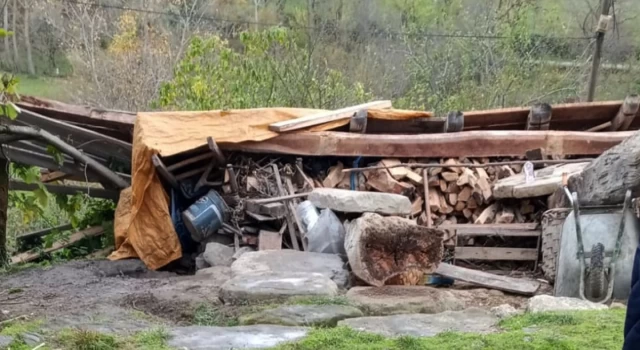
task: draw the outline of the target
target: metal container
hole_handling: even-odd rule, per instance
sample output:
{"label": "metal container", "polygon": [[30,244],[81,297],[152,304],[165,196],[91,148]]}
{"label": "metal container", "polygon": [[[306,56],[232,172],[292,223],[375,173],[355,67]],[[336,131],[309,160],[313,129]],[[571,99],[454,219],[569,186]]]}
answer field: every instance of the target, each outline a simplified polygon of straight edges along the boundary
{"label": "metal container", "polygon": [[182,214],[183,220],[193,239],[199,243],[216,233],[222,226],[226,218],[226,205],[221,196],[214,190],[210,190],[207,194],[199,199],[186,210]]}

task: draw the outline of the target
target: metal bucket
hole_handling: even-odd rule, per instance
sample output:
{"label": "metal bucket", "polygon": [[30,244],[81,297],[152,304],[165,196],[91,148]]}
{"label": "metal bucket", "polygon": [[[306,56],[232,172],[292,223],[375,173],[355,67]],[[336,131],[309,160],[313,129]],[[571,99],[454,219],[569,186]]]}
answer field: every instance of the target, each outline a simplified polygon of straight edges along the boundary
{"label": "metal bucket", "polygon": [[216,233],[222,226],[225,220],[226,210],[225,212],[226,205],[220,195],[214,190],[210,190],[207,194],[199,199],[186,210],[182,214],[183,220],[193,239],[199,243]]}

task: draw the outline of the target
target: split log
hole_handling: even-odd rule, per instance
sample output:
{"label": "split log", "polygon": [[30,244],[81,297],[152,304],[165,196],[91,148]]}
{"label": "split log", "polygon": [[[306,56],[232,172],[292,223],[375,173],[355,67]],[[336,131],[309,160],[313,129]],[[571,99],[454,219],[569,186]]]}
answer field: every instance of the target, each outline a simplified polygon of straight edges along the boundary
{"label": "split log", "polygon": [[483,210],[479,217],[475,220],[474,224],[484,224],[492,220],[493,220],[496,215],[499,205],[496,203],[494,203],[489,206]]}
{"label": "split log", "polygon": [[380,162],[381,166],[387,167],[387,169],[391,175],[395,180],[401,180],[405,178],[409,169],[404,167],[398,167],[397,165],[403,164],[400,160],[396,159],[385,159]]}
{"label": "split log", "polygon": [[415,191],[415,187],[413,185],[395,180],[388,171],[383,169],[375,172],[370,175],[367,180],[367,186],[381,192],[391,193],[409,196]]}
{"label": "split log", "polygon": [[335,188],[343,179],[346,175],[342,171],[344,168],[343,163],[339,162],[334,166],[329,168],[328,174],[322,183],[323,187],[330,188]]}
{"label": "split log", "polygon": [[453,212],[454,210],[454,208],[448,204],[448,203],[444,195],[440,194],[439,196],[440,206],[440,213],[445,214],[449,214]]}
{"label": "split log", "polygon": [[441,175],[444,180],[448,182],[455,182],[457,181],[459,176],[458,173],[454,172],[442,172]]}
{"label": "split log", "polygon": [[458,197],[458,201],[455,205],[455,211],[460,212],[464,212],[462,211],[466,209],[466,203],[461,201],[460,200]]}
{"label": "split log", "polygon": [[[448,170],[454,172],[458,174],[460,174],[463,172],[463,168],[462,168],[458,166],[454,166],[460,164],[456,159],[450,158],[443,162],[443,166]],[[454,165],[453,167],[449,167],[446,165]]]}
{"label": "split log", "polygon": [[406,177],[414,186],[423,185],[423,176],[422,176],[415,172],[407,168]]}
{"label": "split log", "polygon": [[436,188],[440,186],[440,180],[437,175],[433,176],[430,176],[428,179],[428,184],[430,188]]}
{"label": "split log", "polygon": [[620,109],[616,115],[611,122],[609,129],[609,131],[627,130],[633,121],[637,114],[640,106],[640,96],[634,94],[626,97]]}
{"label": "split log", "polygon": [[441,203],[439,194],[438,194],[436,189],[434,189],[430,188],[428,201],[428,205],[430,208],[431,212],[439,212],[440,210]]}
{"label": "split log", "polygon": [[416,225],[413,221],[397,217],[385,217],[375,214],[364,214],[363,216],[346,224],[346,230],[345,247],[350,265],[355,275],[365,282],[373,286],[380,287],[384,285],[395,277],[413,269],[418,269],[425,273],[430,273],[435,271],[443,256],[443,231]]}
{"label": "split log", "polygon": [[411,208],[412,214],[415,218],[423,212],[423,208],[424,200],[423,201],[422,197],[417,197],[417,198],[412,204],[412,210]]}
{"label": "split log", "polygon": [[446,181],[442,179],[440,179],[439,182],[440,191],[442,192],[446,192],[448,185]]}
{"label": "split log", "polygon": [[458,185],[454,182],[449,182],[446,189],[444,192],[449,193],[456,193],[456,194],[461,191]]}
{"label": "split log", "polygon": [[458,201],[458,197],[457,193],[448,193],[447,196],[447,200],[450,205],[455,207],[457,205]]}
{"label": "split log", "polygon": [[580,204],[585,205],[595,205],[618,204],[622,203],[627,190],[631,189],[634,198],[640,196],[640,132],[637,132],[617,146],[613,147],[591,162],[580,173],[569,178],[569,189],[578,193]]}
{"label": "split log", "polygon": [[473,191],[471,187],[464,187],[458,194],[458,201],[462,202],[466,202],[471,198],[472,194]]}

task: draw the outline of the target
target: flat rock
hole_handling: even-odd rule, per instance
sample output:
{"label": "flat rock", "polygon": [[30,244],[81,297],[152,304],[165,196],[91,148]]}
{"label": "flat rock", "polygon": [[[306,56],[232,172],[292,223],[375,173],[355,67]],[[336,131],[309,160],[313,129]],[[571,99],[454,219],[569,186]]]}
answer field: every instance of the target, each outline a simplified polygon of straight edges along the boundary
{"label": "flat rock", "polygon": [[389,315],[426,313],[430,314],[451,311],[461,310],[465,308],[465,302],[447,290],[420,286],[385,286],[380,288],[372,287],[355,287],[349,290],[346,295],[348,300],[354,305],[363,310],[366,314],[380,316]]}
{"label": "flat rock", "polygon": [[298,340],[306,336],[308,329],[301,327],[291,327],[268,325],[257,325],[255,326],[223,327],[210,327],[198,326],[180,327],[174,328],[169,331],[171,338],[168,343],[172,347],[178,349],[201,350],[214,350],[247,349],[266,348],[276,346],[282,343]]}
{"label": "flat rock", "polygon": [[340,189],[324,188],[313,189],[313,191],[308,198],[317,208],[328,208],[335,211],[362,213],[369,212],[390,215],[409,215],[411,212],[411,201],[406,197],[401,195],[377,192],[359,191],[353,191]]}
{"label": "flat rock", "polygon": [[254,252],[255,250],[254,248],[247,246],[239,248],[237,251],[236,250],[232,258],[233,260],[234,261],[241,257],[244,254],[250,252]]}
{"label": "flat rock", "polygon": [[206,276],[219,282],[220,286],[223,284],[230,279],[232,275],[231,268],[227,266],[214,266],[212,267],[204,268],[196,271],[196,276]]}
{"label": "flat rock", "polygon": [[6,336],[0,335],[0,349],[4,349],[6,348],[8,349],[10,344],[14,341],[14,338],[10,336]]}
{"label": "flat rock", "polygon": [[319,273],[331,279],[341,288],[347,288],[349,284],[349,273],[345,268],[345,264],[338,255],[290,250],[266,250],[268,251],[249,252],[244,254],[233,263],[231,267],[233,276],[270,272],[297,273]]}
{"label": "flat rock", "polygon": [[539,312],[565,311],[580,310],[598,310],[607,309],[606,305],[594,303],[589,301],[576,298],[564,297],[556,297],[548,295],[538,295],[529,299],[527,311],[532,313]]}
{"label": "flat rock", "polygon": [[484,334],[493,332],[499,319],[486,310],[472,308],[462,311],[448,311],[436,314],[414,314],[353,318],[340,321],[337,326],[346,326],[361,331],[378,334],[388,337],[410,336],[423,337],[427,337],[434,336],[440,333],[449,331],[469,333],[479,333]]}
{"label": "flat rock", "polygon": [[284,300],[293,297],[320,296],[332,297],[338,295],[338,287],[334,282],[322,274],[294,272],[287,273],[281,272],[268,272],[260,274],[247,274],[234,277],[223,285],[220,290],[220,297],[226,304],[234,304],[255,303]]}
{"label": "flat rock", "polygon": [[232,262],[233,262],[234,248],[218,243],[212,242],[206,244],[206,249],[202,256],[208,265],[212,266],[231,266]]}
{"label": "flat rock", "polygon": [[341,320],[349,318],[362,317],[365,315],[357,308],[346,305],[294,305],[290,306],[282,306],[272,309],[265,310],[261,312],[244,316],[240,318],[240,323],[245,325],[262,324],[274,324],[288,326],[315,326],[334,327]]}
{"label": "flat rock", "polygon": [[522,311],[517,309],[512,306],[508,304],[502,304],[504,305],[497,306],[490,309],[491,313],[497,317],[501,319],[510,317],[518,315],[522,313]]}

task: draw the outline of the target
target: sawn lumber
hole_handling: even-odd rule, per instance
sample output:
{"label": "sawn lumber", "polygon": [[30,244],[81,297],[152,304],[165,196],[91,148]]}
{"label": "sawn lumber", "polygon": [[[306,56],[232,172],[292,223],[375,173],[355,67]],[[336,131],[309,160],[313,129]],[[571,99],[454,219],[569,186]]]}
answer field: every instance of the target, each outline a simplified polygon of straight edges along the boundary
{"label": "sawn lumber", "polygon": [[441,263],[435,272],[437,274],[457,280],[466,282],[489,288],[496,289],[508,292],[526,295],[534,295],[540,285],[540,283],[523,279],[518,279],[505,276],[501,276],[480,271],[465,268],[444,263]]}
{"label": "sawn lumber", "polygon": [[307,132],[284,134],[262,142],[227,143],[220,144],[221,149],[261,153],[293,154],[311,156],[360,156],[383,157],[494,157],[524,156],[528,150],[540,148],[545,150],[546,154],[559,156],[574,155],[599,155],[634,134],[630,131],[620,132],[533,131],[502,131],[476,131],[440,134],[404,135],[382,135],[356,134],[341,132]]}

